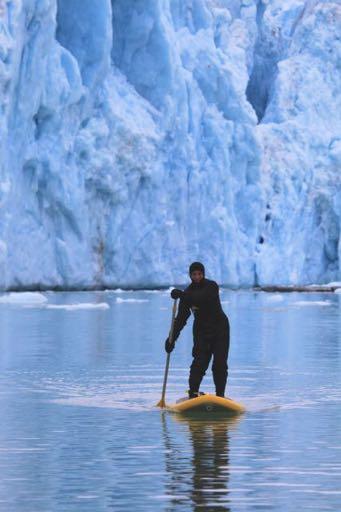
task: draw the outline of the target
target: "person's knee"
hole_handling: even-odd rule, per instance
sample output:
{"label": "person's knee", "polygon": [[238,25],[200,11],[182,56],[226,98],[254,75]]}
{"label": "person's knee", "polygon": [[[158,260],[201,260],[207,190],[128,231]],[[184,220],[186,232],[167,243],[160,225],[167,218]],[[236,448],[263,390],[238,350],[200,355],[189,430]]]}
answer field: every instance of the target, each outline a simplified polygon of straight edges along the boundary
{"label": "person's knee", "polygon": [[204,357],[195,357],[191,365],[191,369],[192,371],[196,371],[204,374],[206,371],[208,367],[209,363],[209,359]]}
{"label": "person's knee", "polygon": [[194,369],[206,371],[208,365],[207,361],[199,358],[195,358],[192,363],[191,365],[191,369]]}
{"label": "person's knee", "polygon": [[226,360],[217,360],[219,361],[214,361],[214,362],[212,366],[212,372],[215,373],[227,373],[228,367]]}

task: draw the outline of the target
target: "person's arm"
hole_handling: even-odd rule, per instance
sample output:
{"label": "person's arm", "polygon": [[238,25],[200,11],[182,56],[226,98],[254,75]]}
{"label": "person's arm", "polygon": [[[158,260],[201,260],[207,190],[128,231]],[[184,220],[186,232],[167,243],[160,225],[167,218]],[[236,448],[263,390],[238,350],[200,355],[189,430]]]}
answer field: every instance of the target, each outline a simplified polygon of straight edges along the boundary
{"label": "person's arm", "polygon": [[170,343],[169,337],[165,340],[165,349],[167,353],[172,352],[175,346],[175,342],[180,334],[181,330],[186,324],[191,312],[189,305],[186,299],[185,293],[179,290],[175,291],[180,293],[174,293],[174,289],[172,292],[172,299],[180,298],[179,308],[177,315],[175,319],[173,331],[173,338]]}
{"label": "person's arm", "polygon": [[185,292],[180,299],[179,307],[177,315],[175,319],[173,335],[173,342],[175,342],[179,336],[181,331],[186,324],[191,312],[188,302],[187,303]]}

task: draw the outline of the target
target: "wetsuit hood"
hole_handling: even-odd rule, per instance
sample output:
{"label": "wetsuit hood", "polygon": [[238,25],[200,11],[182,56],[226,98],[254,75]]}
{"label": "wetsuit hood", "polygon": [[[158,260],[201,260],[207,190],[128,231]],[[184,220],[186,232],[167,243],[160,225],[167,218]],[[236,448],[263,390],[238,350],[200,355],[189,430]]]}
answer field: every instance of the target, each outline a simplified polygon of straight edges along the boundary
{"label": "wetsuit hood", "polygon": [[205,269],[204,265],[200,262],[193,262],[189,267],[189,274],[190,276],[192,272],[197,271],[201,271],[205,277]]}

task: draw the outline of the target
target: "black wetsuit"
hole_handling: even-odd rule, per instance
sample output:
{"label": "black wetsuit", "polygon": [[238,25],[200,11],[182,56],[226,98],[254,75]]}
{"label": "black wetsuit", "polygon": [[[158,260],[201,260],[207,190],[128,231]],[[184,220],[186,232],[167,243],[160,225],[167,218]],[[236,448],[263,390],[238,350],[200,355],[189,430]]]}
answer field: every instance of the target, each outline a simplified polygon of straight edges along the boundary
{"label": "black wetsuit", "polygon": [[217,395],[224,396],[228,372],[227,362],[229,347],[229,324],[228,319],[223,310],[220,302],[219,293],[219,288],[216,282],[204,278],[197,284],[192,282],[185,290],[183,295],[180,300],[179,308],[174,327],[174,341],[178,338],[180,332],[185,325],[192,311],[195,317],[193,325],[193,338],[194,344],[192,353],[193,359],[190,370],[189,385],[191,392],[198,392],[203,377],[213,355],[213,360],[212,371]]}

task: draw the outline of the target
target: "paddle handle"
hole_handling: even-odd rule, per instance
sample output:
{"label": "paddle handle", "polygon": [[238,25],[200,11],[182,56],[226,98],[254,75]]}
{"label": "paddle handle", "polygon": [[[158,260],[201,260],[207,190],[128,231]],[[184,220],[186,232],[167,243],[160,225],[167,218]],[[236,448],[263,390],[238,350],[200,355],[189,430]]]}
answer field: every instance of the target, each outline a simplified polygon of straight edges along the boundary
{"label": "paddle handle", "polygon": [[[165,397],[167,381],[169,368],[170,357],[170,353],[167,353],[167,355],[165,371],[163,384],[162,395],[160,403],[164,404],[165,402]],[[171,326],[169,334],[169,343],[171,344],[173,340],[174,330],[175,320],[177,309],[177,299],[175,299],[173,304],[172,313],[172,317]]]}

